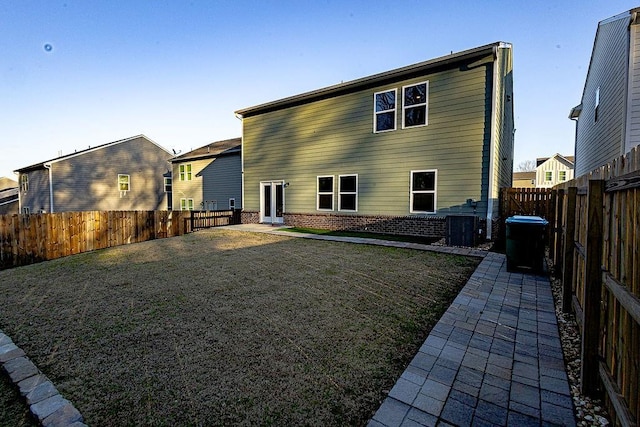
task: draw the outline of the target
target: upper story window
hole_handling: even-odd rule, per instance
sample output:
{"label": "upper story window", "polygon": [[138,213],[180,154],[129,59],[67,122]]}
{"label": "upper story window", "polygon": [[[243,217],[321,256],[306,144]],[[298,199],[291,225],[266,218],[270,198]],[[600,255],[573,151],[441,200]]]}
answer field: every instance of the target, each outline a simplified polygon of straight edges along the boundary
{"label": "upper story window", "polygon": [[317,210],[326,210],[330,211],[333,210],[334,179],[334,176],[317,176]]}
{"label": "upper story window", "polygon": [[338,211],[357,211],[358,185],[357,186],[358,176],[356,175],[339,175],[339,202]]}
{"label": "upper story window", "polygon": [[545,171],[545,182],[551,182],[553,179],[553,172],[551,171]]}
{"label": "upper story window", "polygon": [[436,213],[436,184],[437,180],[436,174],[436,170],[425,170],[423,171],[411,171],[411,178],[410,201],[410,213]]}
{"label": "upper story window", "polygon": [[558,179],[561,183],[562,182],[567,180],[567,171],[562,170],[558,172]]}
{"label": "upper story window", "polygon": [[118,174],[118,183],[119,191],[129,191],[130,189],[130,176],[126,174]]}
{"label": "upper story window", "polygon": [[188,181],[192,180],[192,165],[190,164],[183,164],[179,165],[179,173],[180,181]]}
{"label": "upper story window", "polygon": [[29,189],[29,182],[28,175],[24,174],[21,174],[20,177],[20,190],[23,192],[27,192]]}
{"label": "upper story window", "polygon": [[403,87],[403,104],[402,108],[403,114],[403,128],[422,126],[427,125],[427,112],[428,82],[425,82],[417,84]]}
{"label": "upper story window", "polygon": [[164,192],[168,192],[166,193],[172,192],[172,178],[166,177],[164,179]]}
{"label": "upper story window", "polygon": [[374,118],[374,132],[381,132],[395,130],[396,128],[396,99],[397,89],[374,93],[374,100],[375,107]]}

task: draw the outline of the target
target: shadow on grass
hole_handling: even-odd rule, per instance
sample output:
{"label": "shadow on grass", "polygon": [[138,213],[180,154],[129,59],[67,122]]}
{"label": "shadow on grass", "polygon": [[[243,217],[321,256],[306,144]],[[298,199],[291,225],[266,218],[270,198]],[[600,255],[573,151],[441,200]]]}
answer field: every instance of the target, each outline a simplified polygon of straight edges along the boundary
{"label": "shadow on grass", "polygon": [[56,385],[62,395],[72,401],[90,425],[310,425],[365,425],[450,303],[479,263],[476,259],[406,249],[349,244],[217,229],[177,237],[112,248],[0,272],[0,326]]}

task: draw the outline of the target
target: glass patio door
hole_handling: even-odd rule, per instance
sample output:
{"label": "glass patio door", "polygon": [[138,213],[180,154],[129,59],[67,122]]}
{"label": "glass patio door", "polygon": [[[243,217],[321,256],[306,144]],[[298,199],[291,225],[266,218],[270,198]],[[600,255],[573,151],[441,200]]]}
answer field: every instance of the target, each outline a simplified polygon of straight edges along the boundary
{"label": "glass patio door", "polygon": [[283,215],[284,209],[284,181],[269,181],[267,182],[261,182],[260,223],[282,224],[284,221]]}

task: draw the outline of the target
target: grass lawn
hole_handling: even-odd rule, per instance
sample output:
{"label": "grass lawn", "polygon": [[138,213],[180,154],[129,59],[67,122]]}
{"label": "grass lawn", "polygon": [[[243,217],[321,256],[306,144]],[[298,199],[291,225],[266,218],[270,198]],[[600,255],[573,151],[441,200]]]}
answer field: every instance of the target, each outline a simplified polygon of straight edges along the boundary
{"label": "grass lawn", "polygon": [[137,425],[362,425],[366,423],[479,261],[475,259],[411,250],[321,241],[227,230],[220,228],[182,236],[108,249],[0,272],[0,328],[13,339],[75,405],[90,426]]}

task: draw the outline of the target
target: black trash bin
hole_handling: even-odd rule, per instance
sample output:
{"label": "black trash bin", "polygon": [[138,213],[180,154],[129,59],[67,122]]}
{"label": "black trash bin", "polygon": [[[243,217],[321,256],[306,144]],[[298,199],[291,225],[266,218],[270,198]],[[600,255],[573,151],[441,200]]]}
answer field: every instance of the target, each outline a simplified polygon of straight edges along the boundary
{"label": "black trash bin", "polygon": [[545,242],[545,233],[548,221],[538,216],[520,216],[516,215],[506,219],[506,245],[507,271],[520,271],[524,270],[539,273],[544,272]]}

